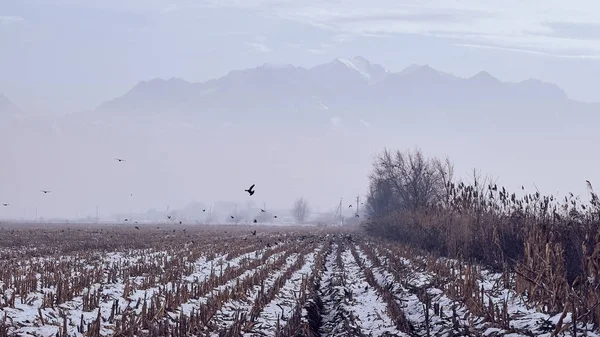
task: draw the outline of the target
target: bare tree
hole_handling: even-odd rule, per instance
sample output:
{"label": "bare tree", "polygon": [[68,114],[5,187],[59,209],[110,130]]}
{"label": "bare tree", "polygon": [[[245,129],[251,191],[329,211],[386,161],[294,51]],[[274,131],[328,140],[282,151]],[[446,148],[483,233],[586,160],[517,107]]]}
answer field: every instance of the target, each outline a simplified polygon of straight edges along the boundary
{"label": "bare tree", "polygon": [[294,203],[292,210],[292,214],[297,222],[300,223],[304,223],[309,213],[309,208],[308,201],[304,198],[298,198]]}
{"label": "bare tree", "polygon": [[442,190],[441,201],[446,208],[451,204],[453,190],[454,172],[454,166],[447,156],[443,161],[438,159],[434,159],[434,165],[436,170],[440,177],[442,185]]}
{"label": "bare tree", "polygon": [[384,215],[396,210],[413,210],[430,207],[446,199],[449,192],[447,188],[453,174],[453,166],[447,158],[444,162],[434,158],[428,158],[419,150],[402,152],[398,151],[392,153],[386,149],[376,157],[370,177],[370,189],[367,201],[367,211],[370,215],[379,216]]}

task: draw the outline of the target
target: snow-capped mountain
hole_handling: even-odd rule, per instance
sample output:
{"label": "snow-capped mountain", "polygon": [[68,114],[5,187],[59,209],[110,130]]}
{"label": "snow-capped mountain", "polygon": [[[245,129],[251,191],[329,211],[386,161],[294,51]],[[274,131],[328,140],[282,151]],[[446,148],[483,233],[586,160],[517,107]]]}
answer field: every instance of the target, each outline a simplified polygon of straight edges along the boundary
{"label": "snow-capped mountain", "polygon": [[378,64],[371,64],[368,60],[363,57],[358,56],[351,59],[336,59],[343,63],[349,68],[357,71],[367,80],[369,84],[373,84],[378,82],[384,79],[390,72]]}

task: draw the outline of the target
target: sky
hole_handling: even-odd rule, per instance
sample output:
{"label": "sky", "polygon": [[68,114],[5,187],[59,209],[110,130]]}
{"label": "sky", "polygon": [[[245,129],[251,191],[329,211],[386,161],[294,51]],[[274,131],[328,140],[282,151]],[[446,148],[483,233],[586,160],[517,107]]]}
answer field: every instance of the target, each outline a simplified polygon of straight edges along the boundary
{"label": "sky", "polygon": [[190,81],[202,81],[222,76],[234,69],[255,67],[266,62],[310,67],[340,57],[362,56],[393,71],[398,71],[411,64],[428,64],[439,70],[467,77],[484,69],[505,82],[535,78],[558,84],[575,100],[599,101],[596,90],[600,67],[600,2],[589,0],[559,1],[491,0],[487,1],[455,0],[290,1],[261,0],[167,1],[152,0],[102,1],[51,0],[3,0],[0,4],[0,91],[24,111],[33,115],[52,116],[92,109],[105,101],[121,95],[141,80],[177,77]]}
{"label": "sky", "polygon": [[[225,75],[235,69],[251,68],[267,63],[312,67],[342,57],[362,56],[395,72],[413,64],[425,64],[466,78],[484,70],[503,81],[520,81],[535,78],[561,86],[571,99],[600,103],[597,89],[600,76],[600,5],[597,1],[433,0],[307,0],[303,1],[241,0],[192,1],[126,0],[83,1],[69,0],[1,0],[0,5],[0,91],[29,116],[53,117],[94,109],[103,102],[121,96],[142,80],[179,78],[196,83]],[[257,183],[257,203],[266,202],[276,208],[287,208],[296,197],[306,196],[317,211],[335,207],[340,197],[352,201],[357,194],[364,194],[373,156],[384,147],[404,149],[418,147],[433,155],[450,155],[462,177],[475,167],[517,188],[523,184],[552,193],[572,189],[585,193],[584,179],[593,179],[599,162],[588,155],[594,150],[593,136],[584,127],[574,126],[568,134],[550,137],[539,130],[518,134],[508,130],[510,144],[481,139],[464,134],[436,138],[409,125],[388,125],[386,131],[366,117],[352,121],[331,115],[332,129],[325,133],[315,130],[259,132],[249,141],[246,130],[224,127],[206,132],[185,126],[110,126],[106,129],[64,130],[55,124],[50,135],[38,130],[0,130],[0,143],[10,145],[0,149],[0,198],[12,204],[0,216],[31,217],[37,207],[40,216],[94,215],[98,204],[103,212],[142,212],[150,208],[183,207],[193,200],[208,203],[220,200],[248,201],[241,191],[251,183]],[[532,149],[521,144],[547,142],[545,147]],[[127,157],[127,165],[117,166],[114,157]],[[39,193],[41,188],[53,190],[51,199]]]}

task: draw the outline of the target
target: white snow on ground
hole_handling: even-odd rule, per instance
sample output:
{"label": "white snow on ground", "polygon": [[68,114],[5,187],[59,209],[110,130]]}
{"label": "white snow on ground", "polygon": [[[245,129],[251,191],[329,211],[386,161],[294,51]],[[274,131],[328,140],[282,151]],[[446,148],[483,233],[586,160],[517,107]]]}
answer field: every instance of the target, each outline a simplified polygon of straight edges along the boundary
{"label": "white snow on ground", "polygon": [[[554,329],[554,325],[560,319],[560,314],[550,315],[538,312],[533,308],[528,308],[525,300],[514,291],[502,288],[501,274],[482,270],[481,279],[477,281],[477,288],[484,287],[486,305],[490,299],[501,307],[503,303],[507,301],[511,329],[518,332],[514,332],[499,328],[479,317],[473,316],[462,302],[451,299],[440,289],[433,287],[426,288],[432,304],[437,303],[442,307],[443,316],[435,316],[433,308],[429,309],[430,331],[432,335],[450,335],[460,332],[453,329],[452,316],[452,306],[454,305],[456,313],[455,319],[461,332],[464,326],[469,326],[471,330],[486,336],[529,336],[533,333],[535,336],[550,337]],[[366,260],[365,266],[372,267],[372,271],[375,278],[380,285],[393,284],[393,291],[397,296],[397,300],[402,306],[407,318],[415,327],[419,335],[425,335],[425,314],[423,304],[415,294],[405,288],[395,280],[394,275],[385,267],[374,268],[364,252],[357,247],[360,257]],[[420,270],[409,259],[399,258],[408,269],[401,280],[415,287],[422,287],[430,283],[435,278],[432,273]],[[579,336],[585,331],[587,336],[596,337],[600,336],[592,331],[594,327],[578,324]],[[374,249],[378,254],[383,266],[387,260],[382,249]],[[563,321],[563,325],[571,323],[571,315],[570,312]],[[572,336],[572,329],[560,335],[562,336]],[[450,261],[457,265],[458,260],[439,259],[444,262]],[[545,330],[541,327],[546,324]],[[393,253],[389,251],[384,253]]]}
{"label": "white snow on ground", "polygon": [[218,287],[214,288],[210,295],[213,295],[220,292],[224,291],[225,289],[233,287],[238,281],[238,280],[242,280],[254,274],[258,270],[267,268],[278,259],[286,253],[284,252],[280,252],[272,255],[267,260],[262,266],[257,269],[251,269],[246,271],[238,277],[235,278]]}
{"label": "white snow on ground", "polygon": [[[214,319],[219,322],[221,322],[221,329],[226,329],[231,327],[236,312],[245,313],[249,313],[252,308],[257,296],[260,292],[261,284],[256,284],[246,295],[244,300],[233,300],[223,304],[220,310],[215,314]],[[276,280],[285,273],[286,269],[290,268],[296,262],[300,255],[295,253],[289,256],[283,266],[277,269],[266,278],[263,283],[265,292],[272,287]],[[247,277],[251,277],[254,273],[266,268],[270,268],[270,264],[277,260],[275,259],[269,263],[267,263],[260,268],[252,271],[248,275],[239,278],[241,280]],[[212,336],[218,336],[219,332],[215,332]]]}
{"label": "white snow on ground", "polygon": [[[325,323],[322,329],[322,336],[340,336],[352,334],[352,331],[346,331],[343,323],[344,319],[349,320],[349,325],[365,335],[382,336],[389,334],[399,336],[404,334],[396,329],[395,324],[387,312],[387,304],[367,282],[364,273],[355,260],[349,249],[345,248],[342,254],[343,273],[335,261],[336,253],[331,254],[326,260],[325,286],[329,291],[324,298],[326,313]],[[344,282],[337,281],[343,276]]]}
{"label": "white snow on ground", "polygon": [[[476,284],[477,289],[484,288],[486,306],[489,301],[500,307],[506,302],[510,319],[510,329],[503,329],[497,324],[484,321],[483,317],[475,317],[462,302],[454,300],[441,290],[454,279],[442,279],[425,268],[426,258],[422,256],[409,259],[397,256],[398,252],[388,246],[373,246],[369,241],[355,245],[359,259],[364,260],[364,268],[370,268],[377,283],[382,286],[389,286],[397,301],[416,330],[416,335],[425,336],[425,314],[423,303],[417,296],[418,290],[425,287],[431,299],[432,307],[429,312],[431,336],[449,336],[464,333],[464,325],[469,325],[471,334],[490,336],[537,336],[550,337],[561,315],[541,313],[524,298],[511,290],[505,289],[500,274],[482,270]],[[386,332],[400,336],[405,335],[396,330],[394,322],[388,314],[386,303],[366,281],[365,275],[347,247],[343,248],[341,266],[336,260],[338,246],[335,242],[325,261],[325,270],[321,279],[320,292],[324,305],[322,336],[347,336],[359,333],[375,336],[384,336]],[[83,297],[79,296],[53,308],[41,309],[44,293],[56,292],[55,287],[42,288],[39,281],[37,291],[27,294],[24,298],[16,297],[15,308],[0,308],[0,323],[4,316],[17,327],[8,331],[20,335],[54,336],[63,324],[61,312],[67,315],[69,336],[83,337],[77,330],[83,316],[84,327],[96,319],[99,310],[103,319],[108,319],[115,299],[121,311],[130,310],[140,313],[143,306],[135,307],[136,303],[173,285],[169,283],[142,289],[146,276],[129,276],[124,279],[120,273],[116,283],[94,284],[82,293],[101,291],[100,308],[83,312]],[[43,270],[31,267],[34,262],[51,267],[67,262],[71,264],[71,273],[63,277],[80,277],[98,268],[108,271],[115,265],[120,265],[126,276],[134,270],[127,268],[150,263],[166,264],[174,258],[173,251],[159,251],[146,249],[109,253],[97,252],[80,256],[46,257],[24,260],[19,267],[24,272],[23,276],[32,275],[41,280]],[[256,330],[268,337],[274,335],[278,317],[289,317],[297,305],[296,294],[304,277],[309,277],[318,252],[322,247],[307,254],[302,265],[283,286],[273,300],[264,307],[257,320]],[[187,261],[189,255],[182,257],[188,267],[193,267],[191,274],[182,276],[183,283],[205,282],[212,273],[218,274],[228,268],[245,268],[249,262],[261,259],[270,250],[260,249],[239,256],[221,255],[212,259],[202,256],[195,261]],[[204,297],[183,303],[177,310],[186,314],[219,292],[233,287],[238,282],[270,266],[284,255],[285,251],[274,254],[258,267],[246,271],[234,279],[217,286]],[[229,301],[213,318],[223,328],[230,327],[237,312],[250,310],[260,290],[260,285],[254,285],[243,300]],[[298,254],[292,254],[281,267],[273,271],[264,281],[265,291],[271,288],[276,280],[298,260]],[[598,333],[590,332],[594,327],[578,324],[578,336],[600,337]],[[100,335],[111,336],[116,326],[102,321]],[[0,301],[11,297],[14,290],[0,283]],[[383,266],[376,268],[365,252],[373,249]],[[400,261],[400,271],[393,271],[387,263],[395,260]],[[133,291],[127,299],[122,298],[127,280]],[[442,306],[442,315],[434,315],[433,304]],[[570,312],[562,323],[569,324],[573,321]],[[455,260],[441,259],[437,261],[458,264]],[[572,336],[572,329],[568,329],[562,336]],[[40,312],[45,322],[40,321]],[[452,318],[454,307],[456,316]]]}
{"label": "white snow on ground", "polygon": [[[83,311],[83,297],[79,296],[58,306],[54,309],[48,308],[41,310],[47,325],[31,326],[33,322],[39,321],[38,308],[42,306],[42,292],[55,291],[54,287],[42,289],[37,293],[30,293],[27,297],[29,303],[23,304],[18,296],[15,302],[15,308],[4,308],[3,310],[12,321],[21,323],[22,327],[14,331],[18,334],[35,333],[45,336],[55,335],[64,321],[58,313],[63,312],[67,315],[68,322],[68,333],[72,335],[81,336],[77,329],[80,323],[82,315],[87,329],[87,324],[92,322],[97,318],[98,308],[88,312]],[[101,288],[104,301],[101,300],[99,304],[102,317],[109,318],[114,300],[118,300],[119,306],[123,312],[128,306],[134,306],[138,300],[151,297],[153,293],[158,292],[160,287],[151,287],[147,289],[137,289],[126,299],[122,298],[126,281],[120,278],[118,283],[112,284],[108,283],[103,285],[95,284],[88,291],[94,292]],[[224,270],[227,266],[236,267],[246,260],[260,259],[267,249],[263,249],[235,257],[229,261],[224,260],[227,254],[215,257],[211,262],[203,256],[194,262],[194,270],[192,274],[184,276],[183,280],[189,282],[204,281],[210,274],[212,269],[217,273],[219,264],[224,263]],[[109,266],[115,263],[133,263],[139,260],[139,256],[124,257],[123,253],[106,253],[99,264]],[[135,253],[151,257],[166,256],[167,252],[158,252],[140,251]],[[114,328],[107,323],[102,323],[101,328],[101,335],[110,335]],[[144,277],[129,277],[130,285],[138,288]],[[191,310],[192,303],[182,305],[183,310]],[[171,288],[171,283],[167,283],[161,287]],[[135,310],[138,314],[142,310],[141,305]],[[274,254],[279,256],[284,253]],[[170,260],[169,256],[166,261]]]}
{"label": "white snow on ground", "polygon": [[[270,303],[265,306],[256,321],[257,325],[261,327],[261,331],[265,333],[275,335],[277,319],[280,318],[282,326],[285,319],[290,317],[295,308],[298,289],[300,289],[303,277],[308,277],[312,270],[312,266],[314,265],[317,251],[315,251],[305,256],[304,264],[299,270],[295,272],[280,290],[274,299]],[[251,333],[247,333],[246,336],[254,336]]]}

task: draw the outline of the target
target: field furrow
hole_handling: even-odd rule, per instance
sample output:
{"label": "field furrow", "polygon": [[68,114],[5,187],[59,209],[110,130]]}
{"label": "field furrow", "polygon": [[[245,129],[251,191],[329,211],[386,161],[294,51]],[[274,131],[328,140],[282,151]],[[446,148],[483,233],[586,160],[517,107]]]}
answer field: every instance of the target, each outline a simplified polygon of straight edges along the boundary
{"label": "field furrow", "polygon": [[[290,274],[289,278],[283,279],[283,285],[281,285],[270,301],[262,308],[255,319],[252,320],[255,326],[265,333],[271,335],[275,335],[280,328],[290,319],[297,303],[302,284],[307,278],[311,272],[311,268],[315,262],[318,252],[315,251],[303,257],[301,267],[289,270]],[[247,332],[244,336],[252,336],[253,332]]]}
{"label": "field furrow", "polygon": [[[159,337],[209,336],[228,337],[272,336],[276,337],[293,336],[313,337],[322,336],[568,336],[598,336],[594,326],[581,323],[584,316],[593,313],[594,307],[575,316],[567,310],[549,313],[538,303],[529,303],[526,292],[516,292],[516,275],[508,273],[493,273],[480,266],[427,254],[387,241],[381,241],[348,232],[315,233],[276,230],[259,233],[242,228],[212,229],[187,227],[174,230],[145,229],[134,232],[148,238],[152,244],[132,243],[127,230],[123,229],[122,248],[112,249],[115,239],[105,240],[102,249],[97,247],[102,230],[72,230],[71,235],[94,242],[88,250],[79,241],[72,246],[52,248],[49,243],[41,244],[43,255],[33,247],[1,247],[6,260],[0,260],[0,337],[27,336],[86,337],[112,336]],[[160,232],[171,244],[158,240]],[[49,242],[69,244],[55,237]],[[46,240],[50,234],[39,235],[39,240]],[[114,236],[119,229],[110,229]],[[63,232],[54,230],[52,236]],[[27,230],[27,235],[38,235]]]}

